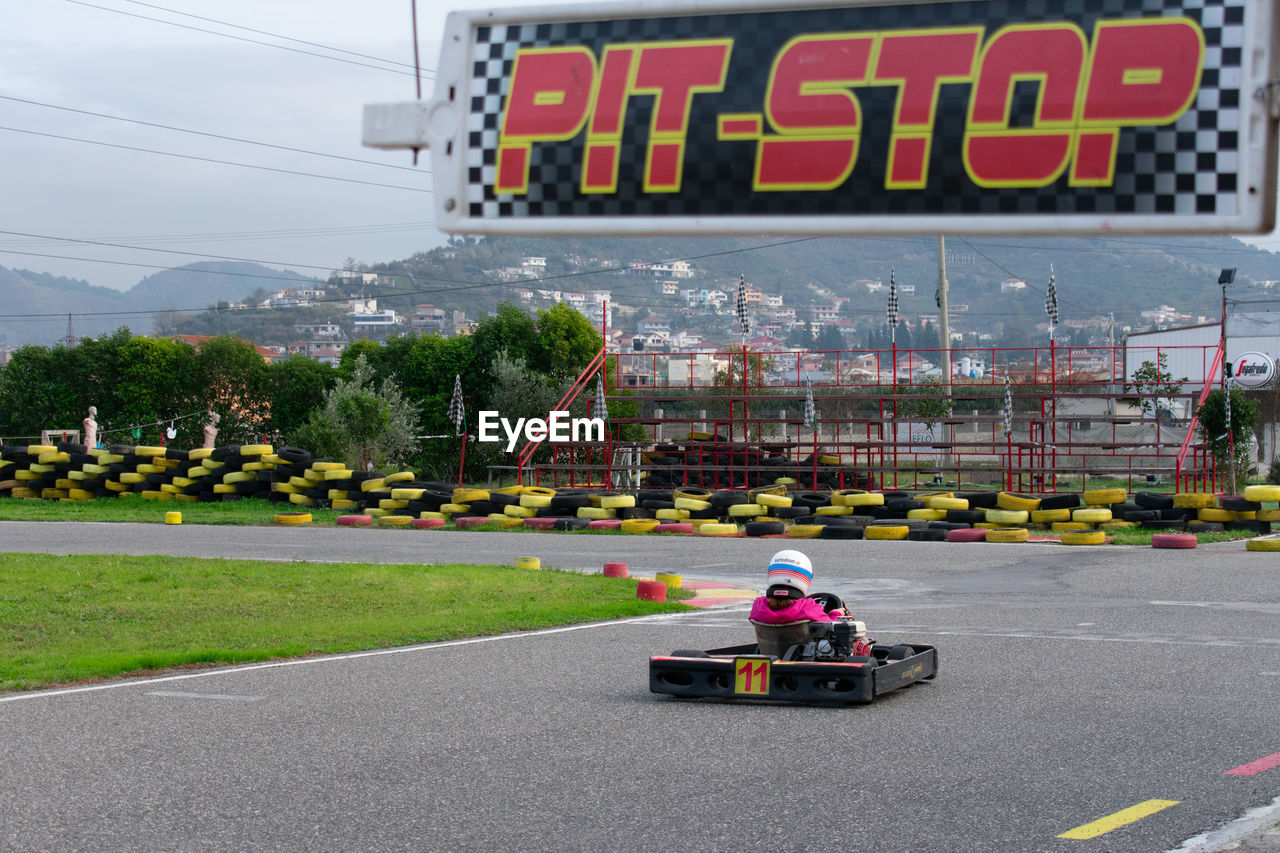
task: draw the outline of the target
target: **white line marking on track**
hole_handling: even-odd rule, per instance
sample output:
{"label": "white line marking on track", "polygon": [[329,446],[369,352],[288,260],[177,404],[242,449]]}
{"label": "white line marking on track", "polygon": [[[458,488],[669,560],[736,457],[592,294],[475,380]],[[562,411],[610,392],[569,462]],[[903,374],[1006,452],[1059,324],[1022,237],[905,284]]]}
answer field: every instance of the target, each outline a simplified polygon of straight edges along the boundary
{"label": "white line marking on track", "polygon": [[254,702],[262,700],[267,697],[260,696],[225,694],[218,694],[172,691],[150,691],[145,695],[162,697],[183,698],[229,701]]}
{"label": "white line marking on track", "polygon": [[182,681],[213,676],[260,670],[331,663],[363,658],[403,654],[564,633],[621,625],[668,621],[695,614],[673,613],[515,633],[393,648],[362,651],[319,657],[267,662],[178,674],[32,692],[0,695],[0,704],[22,701]]}

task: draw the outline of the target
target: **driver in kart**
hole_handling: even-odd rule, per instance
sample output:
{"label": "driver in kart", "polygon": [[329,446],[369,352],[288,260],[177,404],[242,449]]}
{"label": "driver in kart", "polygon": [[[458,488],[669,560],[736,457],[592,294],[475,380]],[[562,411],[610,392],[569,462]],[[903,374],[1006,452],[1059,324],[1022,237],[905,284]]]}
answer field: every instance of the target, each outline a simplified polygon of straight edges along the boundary
{"label": "driver in kart", "polygon": [[779,624],[804,620],[817,621],[837,621],[847,614],[839,608],[827,614],[819,602],[808,597],[813,577],[812,565],[808,557],[799,551],[790,549],[777,552],[771,559],[767,572],[768,584],[765,595],[755,598],[748,619],[769,624]]}

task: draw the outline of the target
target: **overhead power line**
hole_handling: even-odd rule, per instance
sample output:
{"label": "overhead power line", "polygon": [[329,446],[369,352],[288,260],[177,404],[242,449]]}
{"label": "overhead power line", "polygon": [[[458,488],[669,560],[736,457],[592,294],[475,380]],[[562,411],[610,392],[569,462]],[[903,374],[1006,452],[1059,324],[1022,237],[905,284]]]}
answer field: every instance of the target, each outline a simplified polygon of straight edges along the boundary
{"label": "overhead power line", "polygon": [[361,164],[402,170],[422,174],[431,174],[428,170],[415,169],[411,167],[315,151],[202,131],[120,116],[52,104],[6,95],[0,95],[0,99],[56,110],[194,135],[283,151]]}
{"label": "overhead power line", "polygon": [[153,17],[111,8],[79,0],[65,0],[73,4],[180,28],[291,52],[386,72],[414,76],[414,72],[401,70],[314,52],[258,40]]}
{"label": "overhead power line", "polygon": [[66,141],[70,141],[124,150],[139,152],[263,171],[385,188],[424,193],[434,193],[432,189],[403,186],[280,168],[257,165],[206,157],[125,145],[6,126],[0,126],[0,130]]}

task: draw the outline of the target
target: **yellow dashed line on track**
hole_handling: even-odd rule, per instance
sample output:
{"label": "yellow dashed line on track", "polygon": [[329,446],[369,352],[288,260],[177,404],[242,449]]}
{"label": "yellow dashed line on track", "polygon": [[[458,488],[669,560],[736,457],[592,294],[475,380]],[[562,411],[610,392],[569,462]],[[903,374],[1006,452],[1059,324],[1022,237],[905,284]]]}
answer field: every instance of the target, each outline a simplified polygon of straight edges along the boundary
{"label": "yellow dashed line on track", "polygon": [[1067,831],[1056,837],[1060,838],[1078,840],[1092,839],[1149,816],[1179,803],[1179,801],[1152,799],[1119,811],[1107,816]]}

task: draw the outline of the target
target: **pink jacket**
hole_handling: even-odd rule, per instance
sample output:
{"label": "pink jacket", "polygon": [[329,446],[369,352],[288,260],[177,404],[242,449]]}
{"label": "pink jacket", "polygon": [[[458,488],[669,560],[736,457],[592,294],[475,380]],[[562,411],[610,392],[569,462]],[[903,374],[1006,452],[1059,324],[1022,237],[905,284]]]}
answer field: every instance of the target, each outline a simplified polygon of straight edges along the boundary
{"label": "pink jacket", "polygon": [[825,613],[819,603],[810,598],[798,599],[789,606],[780,610],[773,610],[768,605],[768,597],[762,596],[754,600],[749,616],[750,619],[769,624],[778,624],[803,620],[820,621],[837,621],[838,617]]}

